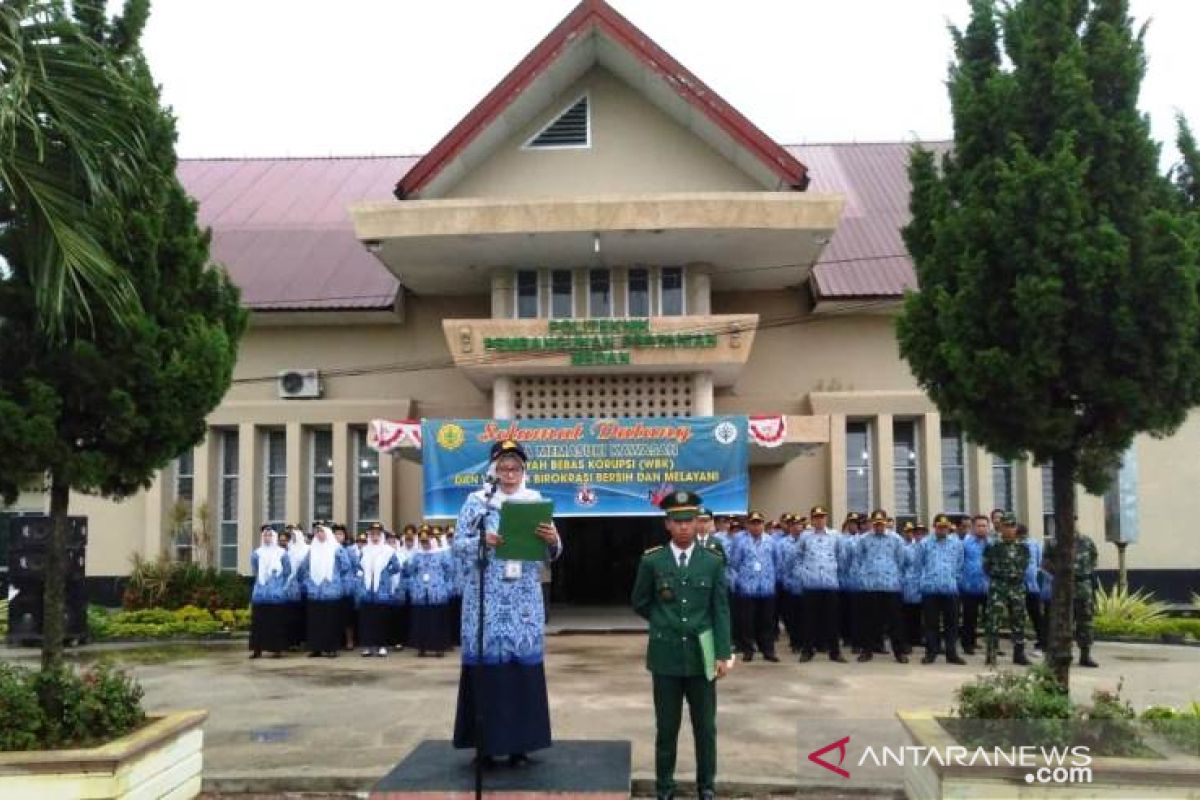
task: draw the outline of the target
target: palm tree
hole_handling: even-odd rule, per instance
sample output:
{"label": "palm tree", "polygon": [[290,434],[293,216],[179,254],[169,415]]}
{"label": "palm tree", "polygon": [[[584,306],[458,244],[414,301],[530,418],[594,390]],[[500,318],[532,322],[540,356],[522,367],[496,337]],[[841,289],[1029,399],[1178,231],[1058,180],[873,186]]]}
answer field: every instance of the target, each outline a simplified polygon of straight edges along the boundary
{"label": "palm tree", "polygon": [[95,228],[119,183],[133,180],[130,166],[139,160],[143,149],[129,109],[140,100],[124,70],[119,69],[113,53],[82,33],[60,0],[6,0],[0,7],[0,257],[0,281],[16,279],[28,284],[42,334],[52,343],[93,319],[93,302],[101,305],[119,322],[139,303],[132,286],[98,242]]}

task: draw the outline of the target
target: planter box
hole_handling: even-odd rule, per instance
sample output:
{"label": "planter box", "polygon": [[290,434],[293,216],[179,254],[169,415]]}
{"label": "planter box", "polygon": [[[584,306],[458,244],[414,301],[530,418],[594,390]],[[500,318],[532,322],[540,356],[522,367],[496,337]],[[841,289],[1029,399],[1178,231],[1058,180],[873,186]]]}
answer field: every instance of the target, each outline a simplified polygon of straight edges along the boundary
{"label": "planter box", "polygon": [[146,800],[195,798],[201,790],[203,723],[207,717],[207,711],[185,711],[149,718],[146,725],[129,735],[95,748],[68,750],[12,752],[0,753],[0,798],[11,800],[106,800],[112,798]]}
{"label": "planter box", "polygon": [[[1153,800],[1200,800],[1200,759],[1172,754],[1168,759],[1100,757],[1092,757],[1090,782],[1066,783],[1038,783],[1027,776],[1031,770],[1021,766],[975,764],[971,766],[952,763],[950,757],[928,759],[928,763],[911,763],[906,759],[903,769],[905,796],[911,800],[983,800],[993,798],[1018,798],[1022,800],[1056,800],[1060,798],[1099,798]],[[946,748],[960,745],[938,721],[933,713],[900,711],[897,716],[913,744],[946,753]],[[1039,759],[1039,766],[1056,767]]]}

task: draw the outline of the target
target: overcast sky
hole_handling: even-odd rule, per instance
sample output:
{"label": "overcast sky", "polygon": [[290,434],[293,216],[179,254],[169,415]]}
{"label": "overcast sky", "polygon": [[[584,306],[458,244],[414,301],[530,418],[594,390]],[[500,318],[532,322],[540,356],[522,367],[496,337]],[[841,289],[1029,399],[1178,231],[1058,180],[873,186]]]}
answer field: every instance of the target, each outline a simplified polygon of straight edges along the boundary
{"label": "overcast sky", "polygon": [[[156,0],[144,42],[154,74],[179,118],[181,157],[421,154],[431,147],[576,4],[571,0]],[[611,0],[614,6],[776,140],[785,143],[935,139],[950,137],[949,105],[943,84],[951,51],[946,22],[965,22],[968,0]],[[1175,110],[1181,110],[1200,128],[1200,51],[1194,36],[1200,25],[1198,0],[1131,0],[1135,18],[1152,20],[1147,38],[1150,67],[1140,98],[1160,141],[1173,142]],[[1163,161],[1176,159],[1172,148]]]}

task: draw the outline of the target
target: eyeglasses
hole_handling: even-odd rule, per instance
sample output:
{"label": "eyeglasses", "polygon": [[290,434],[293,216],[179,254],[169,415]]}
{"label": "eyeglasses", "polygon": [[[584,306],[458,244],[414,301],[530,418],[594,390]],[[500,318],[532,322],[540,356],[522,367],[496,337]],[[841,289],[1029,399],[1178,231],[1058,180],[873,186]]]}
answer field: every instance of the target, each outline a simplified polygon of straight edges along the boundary
{"label": "eyeglasses", "polygon": [[523,467],[518,465],[509,465],[507,466],[500,466],[496,467],[496,472],[511,473],[518,473],[523,471]]}

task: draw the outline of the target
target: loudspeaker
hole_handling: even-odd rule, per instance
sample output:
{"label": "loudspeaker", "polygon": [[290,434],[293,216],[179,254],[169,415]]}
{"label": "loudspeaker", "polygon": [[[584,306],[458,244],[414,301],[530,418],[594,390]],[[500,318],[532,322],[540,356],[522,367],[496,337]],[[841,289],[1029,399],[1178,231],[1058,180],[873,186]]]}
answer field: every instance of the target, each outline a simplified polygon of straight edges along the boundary
{"label": "loudspeaker", "polygon": [[[9,645],[40,644],[43,634],[43,599],[44,585],[41,579],[24,578],[11,580],[7,641]],[[65,626],[64,637],[67,642],[73,644],[87,641],[86,590],[83,579],[68,580],[65,588],[64,619]]]}
{"label": "loudspeaker", "polygon": [[[37,546],[26,546],[20,549],[9,549],[9,574],[11,579],[40,579],[44,577],[48,549],[43,545]],[[71,547],[65,553],[67,579],[82,579],[85,575],[86,555],[83,548]]]}
{"label": "loudspeaker", "polygon": [[[49,541],[51,530],[51,518],[46,515],[29,516],[12,516],[9,520],[9,554],[31,548],[44,548]],[[88,518],[81,516],[69,516],[66,545],[71,548],[86,548],[88,533]]]}

